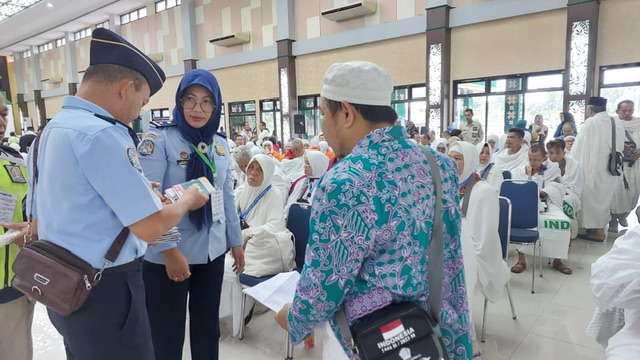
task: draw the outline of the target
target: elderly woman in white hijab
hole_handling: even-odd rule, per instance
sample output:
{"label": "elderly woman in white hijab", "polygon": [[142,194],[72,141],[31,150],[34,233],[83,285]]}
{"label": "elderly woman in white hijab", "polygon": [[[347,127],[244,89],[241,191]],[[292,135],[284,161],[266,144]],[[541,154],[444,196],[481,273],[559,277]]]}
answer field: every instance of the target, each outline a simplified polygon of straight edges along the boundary
{"label": "elderly woman in white hijab", "polygon": [[439,138],[432,142],[431,147],[437,151],[443,154],[447,154],[448,150],[448,140],[444,138]]}
{"label": "elderly woman in white hijab", "polygon": [[291,185],[291,189],[287,203],[284,209],[285,220],[288,216],[289,209],[293,203],[301,202],[310,203],[311,201],[315,183],[319,178],[327,172],[330,160],[326,155],[319,151],[313,151],[307,150],[304,159],[305,165],[304,172],[305,176],[297,180]]}
{"label": "elderly woman in white hijab", "polygon": [[495,167],[493,161],[492,163],[493,149],[488,141],[483,143],[479,143],[475,146],[479,153],[479,164],[476,168],[475,171],[481,179],[485,180],[499,193],[501,185],[504,179],[501,171]]}
{"label": "elderly woman in white hijab", "polygon": [[[272,159],[266,155],[260,154],[253,157],[247,167],[247,179],[245,185],[235,191],[236,204],[240,216],[245,250],[245,274],[255,277],[260,277],[290,271],[294,268],[294,249],[292,239],[292,234],[285,226],[282,208],[283,202],[279,193],[273,189],[272,181],[276,168]],[[245,316],[240,316],[241,296],[242,288],[237,276],[232,270],[231,265],[234,260],[230,258],[226,261],[220,312],[221,317],[233,314],[233,332],[236,336],[240,330],[240,322]],[[250,311],[253,305],[248,298],[246,309]]]}
{"label": "elderly woman in white hijab", "polygon": [[452,144],[448,154],[458,164],[459,184],[463,217],[462,222],[461,239],[468,297],[470,303],[476,284],[479,284],[481,291],[489,301],[496,302],[501,298],[506,284],[511,277],[508,266],[502,257],[501,245],[498,234],[499,206],[498,194],[492,186],[478,176],[474,171],[479,163],[479,156],[476,146],[467,142],[462,141]]}
{"label": "elderly woman in white hijab", "polygon": [[495,134],[492,134],[487,137],[487,143],[490,145],[492,154],[497,152],[501,150],[499,142],[500,142],[500,140],[499,136]]}

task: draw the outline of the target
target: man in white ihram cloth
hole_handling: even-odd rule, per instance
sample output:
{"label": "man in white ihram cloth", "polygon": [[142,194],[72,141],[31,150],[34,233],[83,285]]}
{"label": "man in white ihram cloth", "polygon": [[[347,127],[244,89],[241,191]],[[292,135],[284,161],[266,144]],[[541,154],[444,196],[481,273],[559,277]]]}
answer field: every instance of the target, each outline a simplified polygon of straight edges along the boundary
{"label": "man in white ihram cloth", "polygon": [[[611,153],[612,143],[612,129],[611,118],[606,112],[606,99],[601,97],[590,97],[587,109],[587,118],[578,135],[572,150],[573,156],[578,162],[582,168],[583,173],[584,185],[582,196],[582,209],[579,214],[580,226],[586,229],[587,233],[578,236],[584,239],[599,242],[605,241],[606,236],[604,229],[610,219],[610,210],[614,197],[614,189],[611,185],[620,179],[616,176],[611,175],[608,170],[608,159]],[[616,151],[622,151],[625,137],[624,129],[621,123],[614,121],[616,128]]]}
{"label": "man in white ihram cloth", "polygon": [[618,233],[618,224],[628,227],[627,217],[632,210],[636,207],[640,194],[640,163],[636,163],[640,155],[640,117],[633,117],[634,109],[634,102],[630,100],[624,100],[617,104],[616,115],[614,119],[619,120],[625,131],[625,153],[631,154],[630,158],[625,157],[624,168],[624,173],[628,186],[625,186],[622,176],[618,178],[615,185],[614,200],[611,207],[611,220],[609,224],[609,232]]}
{"label": "man in white ihram cloth", "polygon": [[528,152],[529,146],[524,144],[524,130],[516,127],[509,129],[505,146],[505,148],[493,156],[494,166],[500,171],[508,171],[513,173],[517,169],[522,169],[528,162]]}
{"label": "man in white ihram cloth", "polygon": [[622,315],[625,321],[621,321],[605,322],[599,324],[602,328],[597,331],[603,337],[598,341],[606,347],[606,356],[608,360],[640,359],[640,243],[638,239],[640,235],[640,228],[636,227],[615,241],[612,249],[597,260],[592,266],[591,286],[598,310],[614,314],[613,317]]}
{"label": "man in white ihram cloth", "polygon": [[304,175],[304,165],[305,167],[304,158],[305,150],[304,145],[301,139],[296,138],[291,140],[290,144],[290,148],[285,155],[285,158],[281,161],[280,168],[283,173],[287,176],[290,182],[293,182],[300,177]]}

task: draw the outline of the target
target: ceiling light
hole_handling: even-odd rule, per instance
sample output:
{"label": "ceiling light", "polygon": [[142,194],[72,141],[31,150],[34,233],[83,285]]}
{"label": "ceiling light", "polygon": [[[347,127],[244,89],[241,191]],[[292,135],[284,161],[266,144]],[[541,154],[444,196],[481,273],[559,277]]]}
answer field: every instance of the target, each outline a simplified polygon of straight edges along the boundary
{"label": "ceiling light", "polygon": [[55,6],[53,4],[49,2],[48,4],[47,2],[47,6],[50,8],[53,8]]}

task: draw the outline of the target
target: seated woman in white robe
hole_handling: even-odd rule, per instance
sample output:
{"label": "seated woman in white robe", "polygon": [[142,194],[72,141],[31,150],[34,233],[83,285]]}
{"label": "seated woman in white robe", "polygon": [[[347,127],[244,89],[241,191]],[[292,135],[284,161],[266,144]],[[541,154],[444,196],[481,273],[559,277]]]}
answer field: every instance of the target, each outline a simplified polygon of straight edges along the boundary
{"label": "seated woman in white robe", "polygon": [[478,176],[474,171],[478,164],[478,152],[475,146],[467,142],[461,141],[452,145],[449,151],[449,155],[458,165],[460,193],[463,211],[461,235],[461,240],[468,298],[471,306],[473,293],[477,283],[484,295],[492,302],[497,302],[502,296],[505,285],[511,276],[507,265],[503,260],[500,240],[498,232],[499,214],[499,205],[498,194],[492,186]]}
{"label": "seated woman in white robe", "polygon": [[285,221],[288,217],[289,210],[292,204],[300,202],[311,203],[312,195],[315,183],[319,178],[327,172],[330,160],[324,153],[317,151],[307,150],[304,159],[305,164],[304,173],[305,175],[294,182],[291,187],[287,203],[284,209],[284,213]]}
{"label": "seated woman in white robe", "polygon": [[[522,168],[516,169],[513,173],[513,179],[518,180],[532,180],[536,181],[536,178],[543,180],[540,190],[540,197],[542,205],[548,208],[549,211],[557,211],[562,212],[563,204],[563,199],[566,192],[566,187],[562,182],[560,169],[557,163],[549,161],[547,155],[544,145],[535,145],[528,150],[529,163]],[[524,253],[518,251],[519,260],[510,270],[515,273],[521,273],[527,266]],[[571,269],[561,262],[561,258],[555,258],[553,262],[553,267],[562,273],[568,275],[572,274]]]}
{"label": "seated woman in white robe", "polygon": [[500,170],[496,169],[495,165],[492,161],[493,151],[491,146],[489,142],[479,143],[475,146],[479,152],[479,164],[476,168],[475,171],[481,179],[485,180],[498,192],[500,191],[500,187],[503,180],[503,176]]}
{"label": "seated woman in white robe", "polygon": [[[253,157],[247,167],[247,179],[245,184],[235,192],[236,204],[240,215],[245,255],[245,274],[256,277],[260,277],[290,271],[294,268],[294,250],[291,232],[286,228],[282,211],[282,200],[278,192],[273,189],[272,179],[275,171],[275,165],[270,157],[262,153]],[[233,258],[227,257],[225,264],[225,271],[222,290],[220,313],[220,317],[233,315],[233,335],[239,334],[240,322],[245,316],[240,316],[241,296],[242,286],[232,268]],[[253,305],[248,298],[246,309],[250,311]]]}
{"label": "seated woman in white robe", "polygon": [[611,250],[596,261],[592,266],[591,286],[598,310],[605,311],[611,311],[617,309],[624,309],[624,327],[609,339],[606,354],[608,360],[640,359],[640,243],[638,239],[640,235],[640,227],[635,227],[624,235],[616,239]]}

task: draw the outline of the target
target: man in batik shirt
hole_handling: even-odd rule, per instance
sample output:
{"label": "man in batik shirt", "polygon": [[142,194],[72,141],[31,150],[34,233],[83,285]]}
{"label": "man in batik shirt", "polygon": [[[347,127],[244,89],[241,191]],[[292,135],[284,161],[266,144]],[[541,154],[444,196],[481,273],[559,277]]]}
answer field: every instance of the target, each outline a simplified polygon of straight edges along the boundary
{"label": "man in batik shirt", "polygon": [[[393,126],[397,116],[390,103],[393,84],[388,72],[376,65],[365,61],[333,64],[325,75],[321,94],[320,109],[323,114],[323,133],[338,157],[343,158],[321,179],[314,196],[310,225],[310,237],[304,266],[293,303],[284,307],[275,317],[287,331],[293,343],[299,343],[317,327],[329,321],[336,336],[349,356],[353,357],[345,346],[343,336],[335,322],[335,313],[343,307],[350,325],[360,318],[395,302],[412,301],[428,311],[430,306],[427,267],[429,245],[435,208],[435,192],[429,165],[421,149],[408,140],[406,131],[400,126]],[[460,246],[460,213],[458,207],[456,167],[450,159],[438,155],[430,149],[436,158],[441,172],[443,194],[442,201],[444,232],[444,268],[440,323],[444,342],[451,359],[472,359],[469,314]]]}

